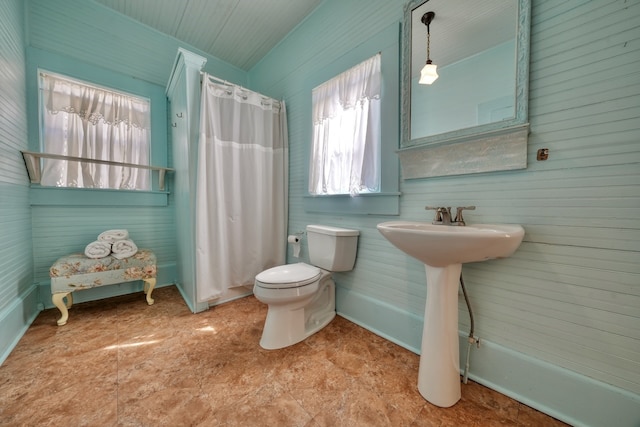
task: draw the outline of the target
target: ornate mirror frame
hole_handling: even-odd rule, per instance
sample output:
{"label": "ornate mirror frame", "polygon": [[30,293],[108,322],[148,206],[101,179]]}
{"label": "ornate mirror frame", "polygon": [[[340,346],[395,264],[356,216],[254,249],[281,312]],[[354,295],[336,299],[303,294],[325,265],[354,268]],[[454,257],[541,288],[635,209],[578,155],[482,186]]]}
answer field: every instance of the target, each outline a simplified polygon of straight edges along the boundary
{"label": "ornate mirror frame", "polygon": [[411,139],[411,77],[412,11],[430,0],[413,0],[405,5],[402,33],[401,144],[398,154],[402,165],[402,175],[404,179],[421,178],[435,176],[456,175],[491,171],[521,169],[526,168],[526,160],[528,129],[528,107],[529,63],[531,16],[531,0],[518,0],[518,18],[516,34],[515,113],[514,118],[419,138]]}

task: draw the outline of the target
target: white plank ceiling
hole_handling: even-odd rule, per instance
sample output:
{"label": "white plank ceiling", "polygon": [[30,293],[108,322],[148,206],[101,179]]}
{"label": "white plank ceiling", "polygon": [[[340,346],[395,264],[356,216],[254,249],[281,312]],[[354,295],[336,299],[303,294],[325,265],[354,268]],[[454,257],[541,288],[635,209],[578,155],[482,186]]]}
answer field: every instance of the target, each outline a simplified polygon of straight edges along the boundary
{"label": "white plank ceiling", "polygon": [[322,0],[94,0],[106,6],[227,62],[244,70],[250,69],[296,26],[320,4]]}

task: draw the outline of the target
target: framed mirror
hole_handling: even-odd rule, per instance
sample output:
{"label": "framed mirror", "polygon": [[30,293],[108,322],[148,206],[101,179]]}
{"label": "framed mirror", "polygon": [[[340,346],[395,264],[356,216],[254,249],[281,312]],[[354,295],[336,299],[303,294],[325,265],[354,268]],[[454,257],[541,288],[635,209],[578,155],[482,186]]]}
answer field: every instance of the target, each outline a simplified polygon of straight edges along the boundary
{"label": "framed mirror", "polygon": [[[524,126],[528,129],[528,87],[529,63],[530,0],[488,0],[481,2],[473,0],[413,0],[405,5],[402,43],[401,140],[400,158],[405,149],[424,147],[437,147],[462,142],[472,144],[475,139],[484,140],[500,134],[502,139],[512,130],[520,135]],[[437,67],[438,78],[431,84],[419,84],[420,72],[427,60],[427,56]],[[411,158],[416,162],[416,152],[412,149]],[[427,12],[432,12],[430,20],[426,19]],[[470,173],[485,171],[481,168]],[[444,174],[467,173],[462,171]],[[435,176],[428,173],[422,176]]]}

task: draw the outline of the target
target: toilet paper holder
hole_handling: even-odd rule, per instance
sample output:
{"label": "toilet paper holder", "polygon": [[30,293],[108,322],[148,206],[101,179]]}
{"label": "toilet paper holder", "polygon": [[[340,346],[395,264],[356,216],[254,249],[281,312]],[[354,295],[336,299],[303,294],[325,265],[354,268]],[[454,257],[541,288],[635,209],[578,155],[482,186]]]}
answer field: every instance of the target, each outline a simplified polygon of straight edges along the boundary
{"label": "toilet paper holder", "polygon": [[298,258],[300,254],[300,243],[302,236],[306,233],[304,232],[298,232],[296,233],[288,236],[288,240],[287,238],[288,243],[292,245],[293,249],[293,257]]}
{"label": "toilet paper holder", "polygon": [[300,240],[300,236],[293,234],[295,235],[289,235],[287,240],[289,244],[290,243],[299,243],[301,239]]}
{"label": "toilet paper holder", "polygon": [[[298,239],[299,242],[306,233],[306,231],[298,231],[288,236],[289,238],[294,237]],[[290,239],[289,242],[291,242]]]}

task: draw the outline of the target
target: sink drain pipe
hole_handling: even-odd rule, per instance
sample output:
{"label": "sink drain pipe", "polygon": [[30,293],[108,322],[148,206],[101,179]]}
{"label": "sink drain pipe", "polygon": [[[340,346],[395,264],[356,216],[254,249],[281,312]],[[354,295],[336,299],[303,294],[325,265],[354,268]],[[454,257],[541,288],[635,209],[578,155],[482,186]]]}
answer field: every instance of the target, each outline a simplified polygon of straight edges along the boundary
{"label": "sink drain pipe", "polygon": [[462,273],[460,275],[460,283],[463,294],[468,310],[470,318],[470,330],[468,338],[468,345],[463,380],[462,380],[465,385],[468,381],[468,374],[470,363],[469,364],[470,354],[472,344],[479,344],[479,340],[474,337],[474,318],[473,313],[463,280]]}

